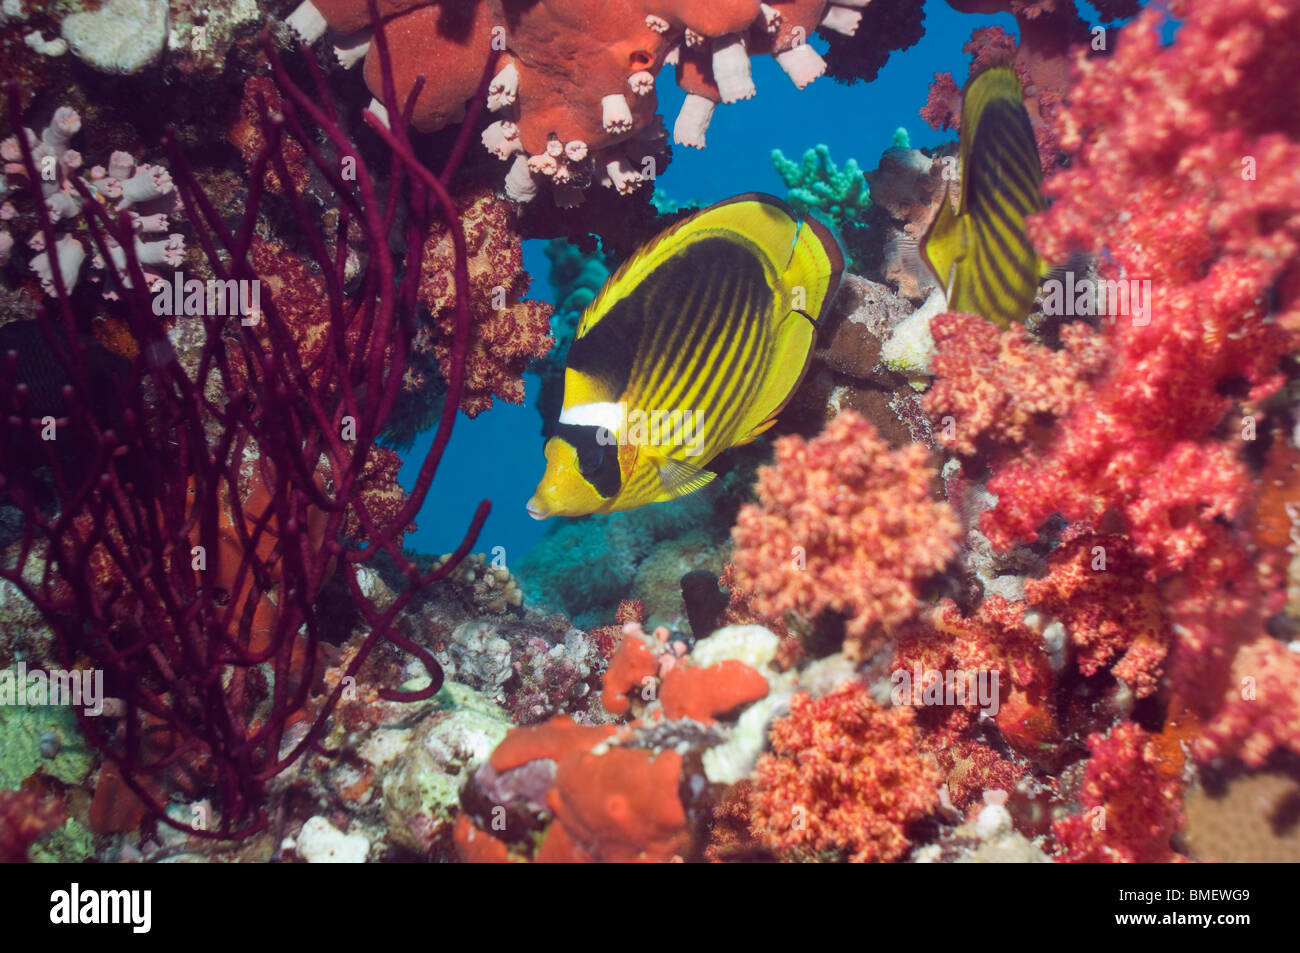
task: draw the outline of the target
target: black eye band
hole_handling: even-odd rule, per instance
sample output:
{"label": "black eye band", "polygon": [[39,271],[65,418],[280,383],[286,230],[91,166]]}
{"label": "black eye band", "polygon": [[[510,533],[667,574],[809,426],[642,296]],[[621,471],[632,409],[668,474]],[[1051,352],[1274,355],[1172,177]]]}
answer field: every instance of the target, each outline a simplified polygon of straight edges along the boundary
{"label": "black eye band", "polygon": [[621,487],[621,472],[619,467],[616,437],[605,428],[591,425],[561,424],[555,426],[554,435],[569,442],[575,449],[581,474],[603,498],[608,499],[616,495]]}

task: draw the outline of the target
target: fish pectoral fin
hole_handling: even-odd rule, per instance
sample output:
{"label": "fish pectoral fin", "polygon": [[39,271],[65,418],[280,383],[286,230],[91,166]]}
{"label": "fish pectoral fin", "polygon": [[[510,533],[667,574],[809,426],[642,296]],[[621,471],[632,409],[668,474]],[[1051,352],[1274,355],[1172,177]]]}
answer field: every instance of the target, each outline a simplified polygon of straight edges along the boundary
{"label": "fish pectoral fin", "polygon": [[680,460],[664,458],[657,463],[659,479],[665,491],[672,497],[681,497],[703,488],[715,479],[716,473]]}

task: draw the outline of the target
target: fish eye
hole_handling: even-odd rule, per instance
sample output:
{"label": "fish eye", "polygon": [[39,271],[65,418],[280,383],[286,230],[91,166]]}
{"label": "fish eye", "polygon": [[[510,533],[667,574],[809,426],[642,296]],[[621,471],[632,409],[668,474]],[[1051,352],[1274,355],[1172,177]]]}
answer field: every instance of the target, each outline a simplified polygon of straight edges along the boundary
{"label": "fish eye", "polygon": [[580,472],[585,476],[589,476],[599,469],[605,458],[605,448],[597,443],[578,449],[578,460]]}

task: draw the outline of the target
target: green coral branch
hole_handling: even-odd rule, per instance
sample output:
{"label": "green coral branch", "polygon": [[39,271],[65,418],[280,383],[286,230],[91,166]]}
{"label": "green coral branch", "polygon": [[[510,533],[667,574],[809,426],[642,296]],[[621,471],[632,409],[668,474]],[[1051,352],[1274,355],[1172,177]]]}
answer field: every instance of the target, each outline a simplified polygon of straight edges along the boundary
{"label": "green coral branch", "polygon": [[789,189],[787,199],[793,208],[801,215],[813,210],[822,211],[838,226],[861,225],[870,206],[870,191],[862,171],[855,160],[850,158],[840,170],[832,160],[828,146],[819,143],[815,148],[807,150],[798,164],[786,158],[780,149],[774,149],[771,154],[774,168]]}

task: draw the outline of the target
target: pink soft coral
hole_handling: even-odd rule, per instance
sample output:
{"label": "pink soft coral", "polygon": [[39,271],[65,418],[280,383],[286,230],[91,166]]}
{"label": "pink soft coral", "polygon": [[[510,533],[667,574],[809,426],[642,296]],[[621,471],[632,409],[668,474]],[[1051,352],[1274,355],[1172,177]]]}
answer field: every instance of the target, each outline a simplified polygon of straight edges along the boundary
{"label": "pink soft coral", "polygon": [[941,776],[935,764],[916,750],[910,708],[882,709],[872,700],[861,682],[848,683],[818,701],[799,693],[792,698],[790,716],[774,723],[771,730],[772,753],[760,758],[749,802],[752,831],[763,843],[793,859],[811,859],[820,854],[841,855],[854,862],[889,861],[908,849],[906,825],[927,815],[937,804]]}
{"label": "pink soft coral", "polygon": [[793,436],[777,440],[774,466],[761,469],[758,484],[759,504],[743,506],[733,532],[735,581],[753,595],[751,606],[760,614],[777,619],[791,611],[809,620],[827,609],[848,615],[846,653],[861,655],[873,626],[893,627],[907,619],[917,608],[917,589],[926,578],[943,568],[953,553],[959,525],[949,506],[932,498],[933,470],[928,466],[926,449],[917,444],[894,452],[878,436],[873,425],[850,411],[836,417],[821,435],[808,442]]}
{"label": "pink soft coral", "polygon": [[943,445],[963,455],[974,455],[979,448],[1019,450],[1043,434],[1045,419],[1065,417],[1088,391],[1086,382],[1101,370],[1106,352],[1095,332],[1079,322],[1060,329],[1065,348],[1057,352],[1035,342],[1024,328],[1016,324],[1004,331],[978,315],[947,313],[936,317],[930,327],[937,351],[933,363],[936,381],[923,398],[923,407],[935,425],[935,436]]}
{"label": "pink soft coral", "polygon": [[1257,94],[1291,77],[1300,48],[1300,3],[1230,0],[1210,6],[1175,3],[1170,9],[1184,20],[1173,45],[1165,46],[1159,37],[1160,12],[1150,10],[1128,28],[1112,57],[1080,63],[1080,77],[1058,127],[1073,164],[1049,179],[1045,188],[1057,202],[1030,226],[1038,248],[1049,260],[1063,260],[1075,248],[1097,253],[1103,278],[1151,281],[1146,315],[1121,316],[1103,324],[1111,367],[1061,425],[1049,451],[1004,465],[988,485],[999,501],[981,525],[996,545],[1032,538],[1052,514],[1094,525],[1113,514],[1169,602],[1178,637],[1171,668],[1176,688],[1203,712],[1218,707],[1232,653],[1259,635],[1264,618],[1277,607],[1277,581],[1268,577],[1272,561],[1252,552],[1246,535],[1233,526],[1260,490],[1242,455],[1269,398],[1283,383],[1282,363],[1297,347],[1300,324],[1300,281],[1294,264],[1300,248],[1300,116],[1271,97]]}
{"label": "pink soft coral", "polygon": [[1157,588],[1144,578],[1144,565],[1132,555],[1125,537],[1085,535],[1063,544],[1050,557],[1047,577],[1026,583],[1027,603],[1064,624],[1074,645],[1079,669],[1088,677],[1113,664],[1113,674],[1127,682],[1139,698],[1155,693],[1172,637],[1163,600]]}

